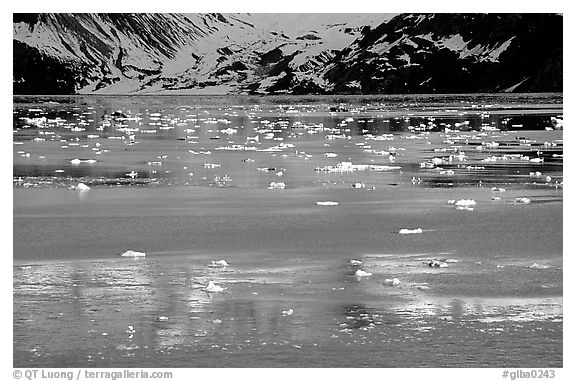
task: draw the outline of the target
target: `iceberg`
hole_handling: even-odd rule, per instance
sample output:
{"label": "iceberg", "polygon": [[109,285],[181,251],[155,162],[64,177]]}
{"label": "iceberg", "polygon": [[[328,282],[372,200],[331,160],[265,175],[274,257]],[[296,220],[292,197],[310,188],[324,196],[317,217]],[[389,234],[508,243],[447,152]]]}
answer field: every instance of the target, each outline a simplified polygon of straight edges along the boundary
{"label": "iceberg", "polygon": [[122,257],[127,257],[136,258],[145,257],[147,253],[130,250],[127,251],[121,254]]}
{"label": "iceberg", "polygon": [[404,229],[400,229],[399,234],[420,234],[424,231],[420,228],[412,229],[402,228]]}

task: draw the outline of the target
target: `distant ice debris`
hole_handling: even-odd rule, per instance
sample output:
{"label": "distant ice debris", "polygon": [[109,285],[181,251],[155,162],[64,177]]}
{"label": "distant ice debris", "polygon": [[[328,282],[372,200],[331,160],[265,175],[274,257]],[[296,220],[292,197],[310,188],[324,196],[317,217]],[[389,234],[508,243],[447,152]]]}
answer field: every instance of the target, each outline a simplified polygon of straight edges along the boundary
{"label": "distant ice debris", "polygon": [[503,188],[493,187],[492,189],[491,187],[491,191],[496,192],[503,192],[507,191]]}
{"label": "distant ice debris", "polygon": [[318,200],[317,205],[322,206],[335,206],[339,204],[337,201],[319,201]]}
{"label": "distant ice debris", "polygon": [[160,316],[155,319],[158,321],[167,321],[169,320],[168,317],[164,316]]}
{"label": "distant ice debris", "polygon": [[291,316],[293,313],[294,312],[293,309],[289,309],[287,310],[283,310],[282,312],[283,316]]}
{"label": "distant ice debris", "polygon": [[87,191],[91,189],[89,186],[81,182],[74,187],[75,190],[82,191]]}
{"label": "distant ice debris", "polygon": [[422,228],[418,228],[412,229],[403,228],[397,233],[402,234],[420,234],[423,232]]}
{"label": "distant ice debris", "polygon": [[385,279],[384,283],[385,285],[394,286],[399,286],[400,284],[400,280],[398,278],[394,278],[392,279]]}
{"label": "distant ice debris", "polygon": [[131,177],[133,179],[138,176],[138,172],[136,172],[132,170],[132,171],[126,174],[126,176]]}
{"label": "distant ice debris", "polygon": [[271,182],[268,187],[268,189],[284,189],[286,188],[286,184],[283,182]]}
{"label": "distant ice debris", "polygon": [[367,272],[360,269],[359,269],[353,274],[357,277],[365,277],[372,276],[372,273]]}
{"label": "distant ice debris", "polygon": [[350,259],[349,264],[352,265],[357,266],[362,265],[363,262],[359,260],[354,259]]}
{"label": "distant ice debris", "polygon": [[217,261],[211,261],[211,264],[208,266],[211,267],[224,268],[229,266],[227,262],[224,260],[219,260]]}
{"label": "distant ice debris", "polygon": [[353,188],[360,189],[364,188],[367,186],[363,183],[358,182],[354,183],[352,185]]}
{"label": "distant ice debris", "polygon": [[326,154],[325,152],[325,156],[331,158],[336,157],[339,155],[336,153],[327,152]]}
{"label": "distant ice debris", "polygon": [[547,269],[550,267],[547,265],[543,265],[536,263],[534,263],[529,266],[528,267],[532,269]]}
{"label": "distant ice debris", "polygon": [[211,280],[210,280],[204,291],[211,293],[217,293],[222,292],[226,289],[216,284]]}
{"label": "distant ice debris", "polygon": [[513,202],[519,204],[528,204],[532,201],[528,198],[526,197],[517,197],[519,198],[515,198]]}
{"label": "distant ice debris", "polygon": [[473,207],[477,205],[476,201],[471,199],[462,199],[457,201],[455,200],[449,200],[448,203],[450,205],[455,205],[457,210],[467,210],[472,211]]}
{"label": "distant ice debris", "polygon": [[376,171],[386,171],[390,170],[401,169],[400,166],[372,165],[366,164],[354,164],[351,162],[341,162],[334,166],[329,166],[319,167],[315,168],[315,171],[319,172],[340,173],[369,170]]}
{"label": "distant ice debris", "polygon": [[127,257],[136,258],[145,257],[147,253],[130,250],[127,251],[121,254],[122,257]]}
{"label": "distant ice debris", "polygon": [[86,163],[91,164],[96,163],[96,160],[92,159],[86,159],[82,160],[82,159],[75,158],[70,161],[72,165],[78,165],[82,163]]}
{"label": "distant ice debris", "polygon": [[428,262],[428,266],[433,267],[443,268],[448,267],[448,264],[446,262],[437,260],[432,260]]}

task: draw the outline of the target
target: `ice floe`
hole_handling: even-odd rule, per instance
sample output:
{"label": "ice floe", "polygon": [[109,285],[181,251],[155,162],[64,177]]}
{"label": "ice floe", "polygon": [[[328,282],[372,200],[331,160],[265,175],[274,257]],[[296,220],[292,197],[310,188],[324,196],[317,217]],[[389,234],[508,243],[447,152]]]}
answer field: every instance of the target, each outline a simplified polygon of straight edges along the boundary
{"label": "ice floe", "polygon": [[372,273],[364,271],[360,269],[359,269],[353,274],[357,277],[368,277],[373,275]]}
{"label": "ice floe", "polygon": [[339,204],[337,201],[318,201],[316,204],[320,206],[335,206]]}
{"label": "ice floe", "polygon": [[123,257],[127,257],[136,258],[145,257],[147,253],[130,250],[128,250],[120,255]]}
{"label": "ice floe", "polygon": [[81,182],[74,187],[75,190],[82,191],[87,191],[91,189],[89,186]]}
{"label": "ice floe", "polygon": [[226,289],[225,288],[215,284],[211,279],[208,284],[203,290],[209,293],[217,293],[222,292]]}
{"label": "ice floe", "polygon": [[407,228],[401,228],[398,233],[401,234],[420,234],[423,232],[422,228],[409,229]]}
{"label": "ice floe", "polygon": [[391,279],[385,279],[384,283],[385,285],[394,286],[399,286],[401,282],[400,281],[398,278],[393,278]]}
{"label": "ice floe", "polygon": [[518,197],[514,199],[513,203],[522,204],[527,204],[531,203],[531,200],[529,198],[525,197]]}
{"label": "ice floe", "polygon": [[211,261],[211,264],[207,266],[210,266],[208,267],[223,268],[228,267],[229,265],[226,261],[222,259],[222,260],[215,261]]}
{"label": "ice floe", "polygon": [[271,182],[268,187],[268,189],[284,189],[286,188],[286,184],[283,182]]}

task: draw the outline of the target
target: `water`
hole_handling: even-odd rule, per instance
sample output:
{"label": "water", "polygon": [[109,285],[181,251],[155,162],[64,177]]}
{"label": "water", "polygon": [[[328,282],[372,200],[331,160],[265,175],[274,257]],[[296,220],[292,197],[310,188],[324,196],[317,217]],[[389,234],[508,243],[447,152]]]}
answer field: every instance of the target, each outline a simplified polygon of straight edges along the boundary
{"label": "water", "polygon": [[[563,321],[562,281],[563,135],[551,119],[562,115],[562,97],[554,94],[505,95],[334,97],[14,97],[14,366],[109,367],[562,367]],[[475,199],[474,210],[459,210],[447,200]],[[119,255],[128,249],[147,252],[146,259],[123,258]],[[227,289],[221,293],[204,292],[209,280]],[[402,229],[422,228],[422,234],[397,234]],[[224,258],[230,267],[213,268],[210,263]],[[86,192],[73,189],[80,181],[92,188]],[[432,260],[446,261],[447,267],[429,267]],[[285,189],[267,189],[272,182],[285,183]],[[368,277],[355,277],[357,268],[373,274]],[[384,284],[394,277],[402,282],[396,287]],[[316,203],[334,201],[327,207]]]}

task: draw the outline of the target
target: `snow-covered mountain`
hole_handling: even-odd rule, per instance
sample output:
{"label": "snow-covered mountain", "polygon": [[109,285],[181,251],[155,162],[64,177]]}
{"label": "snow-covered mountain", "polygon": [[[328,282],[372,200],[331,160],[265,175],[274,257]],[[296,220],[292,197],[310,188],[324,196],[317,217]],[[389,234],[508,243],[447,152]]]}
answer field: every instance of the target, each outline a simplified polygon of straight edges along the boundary
{"label": "snow-covered mountain", "polygon": [[83,93],[110,94],[195,94],[199,93],[222,94],[250,93],[257,94],[410,93],[512,91],[562,91],[562,16],[543,14],[430,14],[424,15],[346,14],[15,14],[13,22],[14,59],[14,94],[60,94]]}

